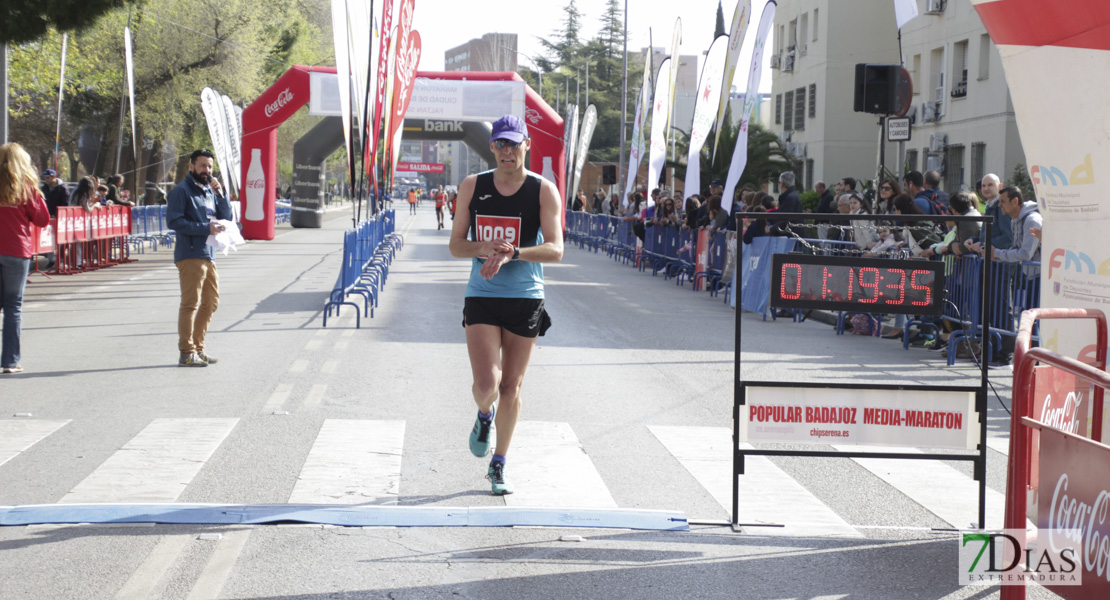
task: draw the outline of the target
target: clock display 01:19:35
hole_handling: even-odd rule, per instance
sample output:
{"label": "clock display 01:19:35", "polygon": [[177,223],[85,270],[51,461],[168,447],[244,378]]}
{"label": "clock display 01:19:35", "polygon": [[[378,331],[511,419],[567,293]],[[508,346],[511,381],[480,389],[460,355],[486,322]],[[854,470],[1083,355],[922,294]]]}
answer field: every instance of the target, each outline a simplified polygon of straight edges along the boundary
{"label": "clock display 01:19:35", "polygon": [[855,310],[866,309],[870,312],[895,312],[911,314],[939,314],[943,306],[943,264],[927,261],[781,254],[773,256],[772,289],[772,306],[779,308],[826,308],[836,310]]}

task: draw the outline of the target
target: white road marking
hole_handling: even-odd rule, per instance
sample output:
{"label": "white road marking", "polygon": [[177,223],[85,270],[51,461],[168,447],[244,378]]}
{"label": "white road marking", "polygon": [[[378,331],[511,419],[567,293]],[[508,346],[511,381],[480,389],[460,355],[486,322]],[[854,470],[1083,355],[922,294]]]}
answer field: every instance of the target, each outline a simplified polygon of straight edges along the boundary
{"label": "white road marking", "polygon": [[24,420],[0,420],[0,465],[2,465],[53,433],[70,422],[69,420]]}
{"label": "white road marking", "polygon": [[322,340],[310,340],[305,344],[305,349],[309,351],[315,351],[320,349],[322,345]]}
{"label": "white road marking", "polygon": [[[973,521],[978,527],[978,483],[967,475],[940,461],[913,459],[883,459],[853,458],[853,460],[952,526],[958,528],[967,528]],[[988,488],[986,492],[986,528],[998,528],[1002,526],[1005,499],[1003,494]],[[921,453],[917,448],[883,448],[847,445],[833,445],[839,451],[890,452]]]}
{"label": "white road marking", "polygon": [[306,371],[310,361],[303,359],[297,359],[290,365],[289,372],[292,373],[302,373]]}
{"label": "white road marking", "polygon": [[[859,532],[792,477],[780,469],[768,457],[748,456],[745,460],[745,474],[740,476],[739,501],[739,523],[778,524],[784,527],[751,527],[745,530],[752,534],[775,536],[823,536],[864,537]],[[652,426],[648,428],[728,513],[732,513],[732,431],[724,427],[698,427]],[[750,444],[741,444],[742,448],[752,448]]]}
{"label": "white road marking", "polygon": [[307,408],[318,406],[321,402],[326,392],[327,386],[326,384],[313,384],[303,404]]}
{"label": "white road marking", "polygon": [[346,340],[339,340],[341,341],[337,341],[335,345],[335,349],[342,350],[347,348],[349,344],[350,343]]}
{"label": "white road marking", "polygon": [[175,418],[171,419],[156,419],[109,458],[65,496],[59,503],[133,502],[174,502],[237,424],[239,419],[227,418]]}
{"label": "white road marking", "polygon": [[613,508],[617,505],[597,470],[568,423],[523,421],[518,423],[515,429],[506,467],[506,480],[514,486],[515,493],[504,497],[508,506],[544,507]]}
{"label": "white road marking", "polygon": [[146,600],[153,597],[156,591],[165,585],[164,579],[167,571],[192,540],[190,535],[164,536],[153,549],[144,561],[115,596],[115,600]]}
{"label": "white road marking", "polygon": [[384,500],[394,504],[399,493],[405,421],[343,420],[326,419],[305,462],[289,500],[293,504],[358,504]]}
{"label": "white road marking", "polygon": [[189,594],[186,600],[210,600],[218,598],[220,593],[245,546],[251,530],[247,528],[231,530],[217,542],[217,546]]}
{"label": "white road marking", "polygon": [[331,374],[336,371],[338,362],[335,360],[329,360],[324,362],[321,368],[321,372],[327,374]]}
{"label": "white road marking", "polygon": [[272,413],[280,410],[289,396],[293,388],[293,384],[282,383],[277,385],[274,391],[269,398],[263,408],[263,412]]}

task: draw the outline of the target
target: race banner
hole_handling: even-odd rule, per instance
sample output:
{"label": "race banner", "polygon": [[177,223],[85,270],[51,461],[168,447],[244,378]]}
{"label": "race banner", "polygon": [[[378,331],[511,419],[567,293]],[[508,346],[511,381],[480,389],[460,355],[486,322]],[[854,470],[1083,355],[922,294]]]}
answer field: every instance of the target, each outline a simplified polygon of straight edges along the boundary
{"label": "race banner", "polygon": [[586,110],[584,115],[579,139],[577,145],[576,155],[574,163],[574,171],[571,189],[577,190],[579,186],[581,174],[582,170],[587,159],[589,146],[597,121],[597,111],[595,105],[591,104]]}
{"label": "race banner", "polygon": [[651,75],[652,71],[652,57],[650,52],[646,53],[642,84],[637,97],[635,116],[631,140],[630,159],[625,193],[622,199],[622,207],[627,207],[629,200],[629,196],[633,191],[640,164],[643,158],[645,147],[644,140],[645,124],[652,101]]}
{"label": "race banner", "polygon": [[[401,13],[402,29],[408,29],[407,33],[398,37],[399,42],[394,83],[394,98],[391,104],[391,125],[394,130],[390,154],[392,160],[391,167],[394,172],[400,155],[400,143],[403,131],[403,123],[412,95],[412,90],[415,83],[415,76],[419,63],[421,52],[421,41],[419,32],[411,29],[413,0],[404,0]],[[407,19],[408,26],[404,27]],[[406,7],[409,12],[406,16]]]}
{"label": "race banner", "polygon": [[684,189],[684,196],[688,197],[700,193],[701,187],[700,178],[701,152],[710,131],[714,124],[715,102],[720,101],[717,88],[721,83],[721,73],[724,67],[725,54],[728,47],[728,37],[721,35],[712,43],[704,61],[697,94],[691,130]]}
{"label": "race banner", "polygon": [[349,27],[348,22],[347,0],[331,0],[331,11],[333,35],[333,41],[341,111],[341,119],[343,124],[344,146],[347,158],[347,171],[353,184],[354,157],[352,151],[351,128],[351,114],[352,110],[351,99],[352,93],[351,84],[350,45],[348,38]]}
{"label": "race banner", "polygon": [[383,3],[383,14],[379,29],[379,48],[375,82],[374,116],[370,124],[371,133],[370,140],[370,159],[367,168],[373,177],[373,168],[376,164],[379,141],[383,127],[382,123],[385,100],[387,96],[387,86],[390,80],[389,76],[389,61],[393,28],[392,20],[393,10],[393,2],[387,1]]}
{"label": "race banner", "polygon": [[752,111],[758,101],[762,60],[765,45],[773,23],[777,5],[776,0],[767,0],[758,28],[752,53],[752,58],[741,121],[727,177],[721,205],[726,214],[731,213],[735,188],[746,166],[747,157],[748,128]]}
{"label": "race banner", "polygon": [[574,198],[577,192],[577,188],[572,186],[575,157],[576,155],[575,151],[578,138],[578,107],[575,105],[569,107],[570,112],[564,120],[564,143],[566,172],[564,180],[566,183],[566,195],[565,202],[568,209],[572,206]]}
{"label": "race banner", "polygon": [[716,120],[715,130],[716,130],[712,154],[715,158],[721,130],[729,100],[742,45],[750,19],[751,7],[751,0],[738,0],[733,16],[733,20],[729,35],[728,47],[720,87],[720,97]]}
{"label": "race banner", "polygon": [[208,130],[213,147],[212,149],[219,167],[221,183],[226,193],[231,189],[229,184],[230,154],[228,147],[228,130],[225,111],[222,100],[219,95],[211,87],[207,87],[202,90],[201,98],[202,108],[206,119]]}
{"label": "race banner", "polygon": [[231,187],[226,191],[229,199],[233,196],[238,197],[241,189],[240,175],[241,163],[241,149],[242,137],[238,115],[234,104],[227,95],[223,95],[221,99],[225,117],[225,124],[227,128],[229,157],[230,179]]}
{"label": "race banner", "polygon": [[397,171],[402,172],[433,173],[445,173],[445,163],[426,163],[404,162],[399,162],[397,166]]}
{"label": "race banner", "polygon": [[[649,192],[658,186],[661,169],[664,163],[666,154],[666,121],[667,115],[670,111],[667,89],[668,81],[664,74],[668,72],[671,59],[666,57],[661,64],[656,81],[652,111],[651,122],[647,188]],[[649,194],[646,206],[651,207],[654,203]]]}
{"label": "race banner", "polygon": [[670,58],[670,68],[668,72],[668,109],[666,117],[666,128],[668,140],[672,137],[671,130],[671,125],[676,89],[676,84],[680,61],[679,58],[679,51],[682,35],[681,17],[676,19],[673,31]]}
{"label": "race banner", "polygon": [[127,76],[128,93],[130,109],[131,126],[133,158],[137,160],[137,145],[136,126],[135,103],[134,80],[134,68],[133,53],[131,37],[129,26],[125,26],[124,34],[125,56]]}
{"label": "race banner", "polygon": [[979,439],[978,415],[975,411],[975,393],[958,391],[776,387],[749,385],[744,387],[746,404],[739,407],[739,442],[757,443],[836,444],[970,450],[976,450]]}

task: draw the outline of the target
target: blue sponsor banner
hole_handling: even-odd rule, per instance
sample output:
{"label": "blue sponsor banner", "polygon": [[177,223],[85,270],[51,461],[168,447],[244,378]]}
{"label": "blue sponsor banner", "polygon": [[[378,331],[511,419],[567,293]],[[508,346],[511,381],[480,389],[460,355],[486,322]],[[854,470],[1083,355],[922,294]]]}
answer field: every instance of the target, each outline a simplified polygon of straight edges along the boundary
{"label": "blue sponsor banner", "polygon": [[773,236],[765,236],[754,239],[752,244],[744,244],[741,268],[741,309],[765,316],[769,307],[771,272],[771,255],[792,252],[796,243],[793,238]]}

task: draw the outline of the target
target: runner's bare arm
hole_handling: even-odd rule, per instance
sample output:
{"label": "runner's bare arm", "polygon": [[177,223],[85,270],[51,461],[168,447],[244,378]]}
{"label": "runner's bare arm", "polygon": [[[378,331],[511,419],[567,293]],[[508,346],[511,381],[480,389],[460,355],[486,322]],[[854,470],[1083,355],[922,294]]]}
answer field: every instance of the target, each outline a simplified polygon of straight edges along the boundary
{"label": "runner's bare arm", "polygon": [[491,256],[498,252],[505,252],[512,253],[512,245],[504,239],[499,239],[482,242],[477,242],[467,239],[470,228],[469,204],[472,198],[476,182],[476,175],[469,175],[459,186],[456,202],[455,218],[452,225],[449,247],[451,255],[457,258],[470,258],[484,256]]}
{"label": "runner's bare arm", "polygon": [[544,243],[539,245],[520,249],[520,260],[538,263],[560,262],[563,256],[564,247],[561,220],[561,204],[556,186],[548,180],[542,180],[540,195],[540,222]]}

